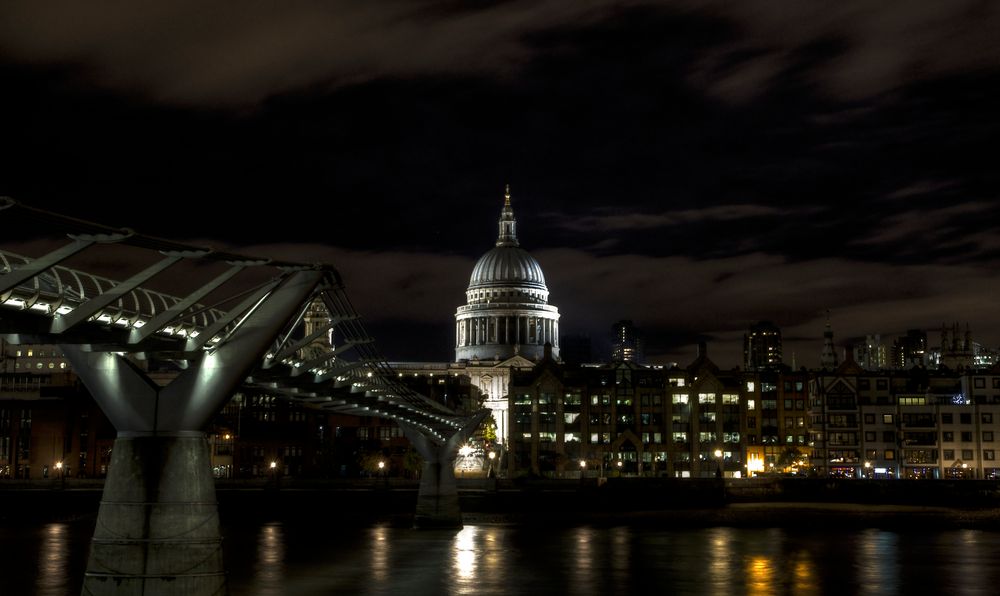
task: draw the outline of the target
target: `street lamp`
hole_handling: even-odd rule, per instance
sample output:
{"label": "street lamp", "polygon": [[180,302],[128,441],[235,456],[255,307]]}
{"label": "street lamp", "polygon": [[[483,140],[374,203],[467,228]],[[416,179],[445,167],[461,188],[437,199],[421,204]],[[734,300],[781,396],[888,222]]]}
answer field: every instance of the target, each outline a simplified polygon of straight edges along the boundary
{"label": "street lamp", "polygon": [[723,453],[721,449],[717,449],[713,452],[717,462],[717,466],[716,477],[718,478],[722,478],[722,462],[721,460]]}
{"label": "street lamp", "polygon": [[55,463],[55,467],[59,475],[60,479],[60,486],[64,486],[65,482],[65,477],[63,473],[63,461],[59,461]]}
{"label": "street lamp", "polygon": [[488,455],[489,459],[489,466],[488,477],[492,478],[494,475],[494,461],[496,457],[496,453],[494,451],[490,451]]}
{"label": "street lamp", "polygon": [[618,461],[617,459],[616,465],[618,469],[618,474],[620,478],[622,472],[623,462],[620,458]]}
{"label": "street lamp", "polygon": [[379,473],[383,478],[384,482],[387,487],[388,481],[387,474],[385,471],[385,462],[380,460],[378,463]]}
{"label": "street lamp", "polygon": [[871,477],[871,471],[872,463],[869,461],[865,461],[864,464],[865,472],[865,476],[870,479]]}

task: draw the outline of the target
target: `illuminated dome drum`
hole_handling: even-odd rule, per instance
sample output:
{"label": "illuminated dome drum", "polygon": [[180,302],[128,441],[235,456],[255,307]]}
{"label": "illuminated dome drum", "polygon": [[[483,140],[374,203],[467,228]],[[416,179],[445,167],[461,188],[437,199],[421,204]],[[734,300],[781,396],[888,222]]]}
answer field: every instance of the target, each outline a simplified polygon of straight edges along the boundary
{"label": "illuminated dome drum", "polygon": [[473,269],[467,292],[467,304],[458,308],[456,315],[456,361],[479,359],[506,359],[518,354],[530,359],[541,359],[546,342],[552,344],[553,357],[558,358],[558,308],[548,304],[548,292],[541,266],[528,252],[519,246],[516,236],[516,224],[513,214],[508,186],[499,223],[499,232],[495,247],[482,256]]}

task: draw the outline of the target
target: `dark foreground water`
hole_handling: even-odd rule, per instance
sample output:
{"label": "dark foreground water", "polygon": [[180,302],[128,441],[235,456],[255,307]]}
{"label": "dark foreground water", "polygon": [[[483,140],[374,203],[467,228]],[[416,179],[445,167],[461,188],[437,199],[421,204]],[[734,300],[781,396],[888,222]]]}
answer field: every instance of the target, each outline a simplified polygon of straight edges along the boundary
{"label": "dark foreground water", "polygon": [[[717,595],[748,594],[1000,594],[1000,533],[974,530],[955,530],[922,532],[863,530],[810,532],[805,529],[744,529],[724,527],[676,530],[612,527],[533,528],[509,525],[469,525],[457,532],[422,532],[382,525],[364,528],[256,522],[224,528],[230,591],[233,596],[295,596],[341,594],[389,594],[407,596],[450,594],[559,594],[592,595],[643,593]],[[35,526],[0,528],[0,595],[78,595],[92,525],[88,523],[52,523]]]}

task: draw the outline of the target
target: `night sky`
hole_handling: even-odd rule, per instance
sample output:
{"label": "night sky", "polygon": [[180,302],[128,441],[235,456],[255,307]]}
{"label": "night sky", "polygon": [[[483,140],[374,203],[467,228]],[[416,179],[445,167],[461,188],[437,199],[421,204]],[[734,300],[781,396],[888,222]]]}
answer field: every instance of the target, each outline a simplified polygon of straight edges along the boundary
{"label": "night sky", "polygon": [[974,339],[995,348],[1000,340],[995,296],[1000,295],[1000,216],[995,208],[1000,180],[1000,6],[992,2],[804,3],[674,2],[667,6],[638,2],[248,2],[233,12],[201,2],[178,0],[167,3],[12,2],[0,6],[0,192],[25,203],[152,234],[251,253],[335,264],[388,359],[443,360],[453,357],[453,317],[476,259],[493,245],[505,184],[510,183],[521,244],[540,260],[565,334],[589,333],[600,348],[615,319],[630,318],[646,332],[649,360],[691,362],[698,339],[708,340],[713,359],[724,368],[739,365],[743,331],[757,319],[770,319],[783,328],[786,362],[817,367],[827,308],[841,346],[859,336],[969,322]]}

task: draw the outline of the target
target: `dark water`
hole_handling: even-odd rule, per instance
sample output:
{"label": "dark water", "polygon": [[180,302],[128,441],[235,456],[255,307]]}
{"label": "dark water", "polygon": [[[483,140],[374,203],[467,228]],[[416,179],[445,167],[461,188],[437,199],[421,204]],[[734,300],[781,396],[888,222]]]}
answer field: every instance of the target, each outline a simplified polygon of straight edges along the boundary
{"label": "dark water", "polygon": [[[257,522],[224,530],[230,589],[232,596],[259,596],[349,594],[439,595],[552,594],[594,595],[643,593],[715,595],[750,594],[1000,594],[1000,533],[973,530],[895,532],[879,530],[809,532],[795,529],[741,529],[725,527],[676,530],[612,527],[536,528],[502,525],[470,525],[457,532],[421,532],[381,525],[366,528]],[[0,595],[78,595],[91,527],[84,523],[52,523],[34,527],[0,528]]]}

